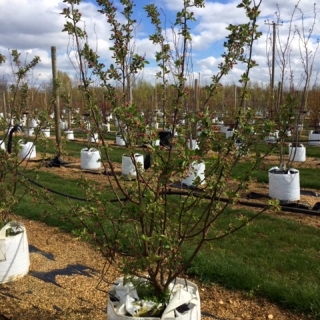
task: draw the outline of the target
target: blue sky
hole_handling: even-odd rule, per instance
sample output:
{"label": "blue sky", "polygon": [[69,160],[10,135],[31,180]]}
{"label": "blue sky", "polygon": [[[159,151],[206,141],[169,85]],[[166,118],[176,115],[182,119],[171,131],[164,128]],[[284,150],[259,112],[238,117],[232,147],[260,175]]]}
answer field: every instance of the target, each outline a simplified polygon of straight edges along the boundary
{"label": "blue sky", "polygon": [[[66,34],[61,32],[64,22],[64,17],[59,14],[65,6],[62,0],[0,0],[0,53],[8,54],[8,49],[19,49],[26,59],[38,54],[41,58],[41,62],[34,71],[33,80],[37,84],[51,79],[51,63],[50,50],[51,46],[56,46],[58,54],[58,68],[76,79],[76,73],[70,61],[67,48],[69,40]],[[223,42],[227,33],[225,28],[229,24],[243,23],[245,19],[241,9],[235,8],[241,0],[231,0],[217,1],[209,0],[204,9],[194,10],[197,20],[193,25],[191,31],[193,39],[192,50],[194,75],[200,74],[202,83],[206,84],[215,72],[220,61],[220,55],[223,51]],[[252,74],[252,81],[264,84],[269,83],[269,70],[267,63],[266,47],[269,46],[268,37],[269,26],[265,23],[266,19],[271,22],[276,20],[275,12],[279,12],[284,23],[279,29],[277,49],[287,41],[289,26],[287,22],[290,18],[296,3],[304,14],[304,26],[306,31],[312,26],[313,10],[313,1],[307,0],[288,0],[284,1],[270,0],[263,0],[261,7],[261,17],[258,22],[260,29],[263,33],[263,37],[255,44],[254,51],[255,60],[260,64]],[[92,46],[97,49],[98,53],[106,63],[111,63],[110,44],[105,18],[97,12],[94,0],[90,0],[80,6]],[[139,53],[144,54],[151,63],[141,76],[145,80],[154,83],[155,74],[157,70],[152,62],[156,49],[148,39],[148,34],[153,31],[142,7],[150,1],[146,0],[136,0],[136,16],[139,24],[135,46]],[[296,36],[291,45],[291,68],[294,72],[297,83],[303,72],[299,50],[299,42]],[[181,7],[182,0],[159,0],[154,2],[165,11],[168,21],[174,20],[177,9]],[[320,21],[317,15],[314,36],[308,43],[309,50],[315,53],[317,48],[316,38],[320,38]],[[224,82],[235,83],[242,72],[239,64]],[[10,65],[0,66],[0,77],[10,78]],[[301,29],[301,12],[296,11],[294,17],[294,25]],[[319,53],[314,62],[314,77],[320,70]],[[279,71],[277,62],[276,69],[276,82]],[[319,8],[316,8],[316,13],[320,15]]]}

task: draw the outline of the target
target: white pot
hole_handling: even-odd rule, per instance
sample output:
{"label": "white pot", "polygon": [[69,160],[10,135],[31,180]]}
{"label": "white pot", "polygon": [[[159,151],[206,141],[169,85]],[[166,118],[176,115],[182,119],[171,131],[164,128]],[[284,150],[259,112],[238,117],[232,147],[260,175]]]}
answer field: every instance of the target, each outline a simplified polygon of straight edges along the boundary
{"label": "white pot", "polygon": [[25,127],[27,124],[27,118],[26,114],[24,114],[21,121],[21,126]]}
{"label": "white pot", "polygon": [[313,145],[320,146],[320,133],[314,133],[314,131],[310,131],[308,139],[309,141],[309,145]]}
{"label": "white pot", "polygon": [[277,142],[277,138],[274,136],[269,136],[265,138],[265,141],[268,143],[276,143]]}
{"label": "white pot", "polygon": [[160,139],[157,139],[152,142],[152,146],[160,146]]}
{"label": "white pot", "polygon": [[271,143],[276,143],[278,138],[279,138],[279,132],[277,129],[275,132],[268,134],[270,135],[266,137],[265,140],[266,142]]}
{"label": "white pot", "polygon": [[121,135],[117,134],[116,137],[116,145],[120,146],[124,146],[126,145],[125,141]]}
{"label": "white pot", "polygon": [[95,134],[90,134],[88,137],[88,141],[94,143],[98,143],[98,133],[93,133]]}
{"label": "white pot", "polygon": [[97,149],[91,148],[86,148],[81,150],[81,169],[99,169],[101,166],[101,158],[100,153]]}
{"label": "white pot", "polygon": [[201,178],[200,179],[200,185],[204,184],[205,182],[205,163],[203,162],[197,163],[199,162],[192,162],[192,164],[190,165],[187,177],[181,179],[182,184],[189,186],[192,186],[197,177]]}
{"label": "white pot", "polygon": [[[137,176],[136,168],[130,156],[123,155],[122,158],[122,175],[126,176],[135,177]],[[137,167],[141,169],[142,171],[144,168],[144,159],[142,154],[135,154],[134,156]]]}
{"label": "white pot", "polygon": [[274,167],[269,170],[268,176],[269,178],[269,196],[274,199],[285,201],[293,201],[300,200],[300,180],[299,171],[295,169],[289,169],[287,174],[280,171],[278,167]]}
{"label": "white pot", "polygon": [[228,138],[232,138],[234,134],[234,130],[227,130],[226,132],[226,136],[227,140]]}
{"label": "white pot", "polygon": [[[23,277],[28,273],[30,264],[28,242],[25,228],[22,224],[15,222],[8,222],[0,231],[0,283],[4,283],[16,280]],[[21,231],[20,233],[12,236],[6,236],[6,231],[10,228]]]}
{"label": "white pot", "polygon": [[6,148],[4,140],[0,140],[0,149],[6,151]]}
{"label": "white pot", "polygon": [[110,123],[102,123],[100,127],[100,129],[107,131],[105,132],[110,132]]}
{"label": "white pot", "polygon": [[298,131],[302,131],[304,126],[302,125],[304,124],[298,124],[297,129]]}
{"label": "white pot", "polygon": [[190,150],[194,150],[199,149],[198,143],[196,139],[192,139],[190,143],[190,139],[188,139],[187,144],[187,145]]}
{"label": "white pot", "polygon": [[19,142],[20,146],[19,157],[22,159],[31,159],[36,157],[36,146],[31,142],[23,142],[21,139]]}
{"label": "white pot", "polygon": [[74,134],[73,130],[65,130],[64,133],[66,135],[66,139],[69,140],[74,140]]}
{"label": "white pot", "polygon": [[29,127],[32,128],[36,128],[38,125],[38,120],[36,119],[31,119],[30,124],[29,122]]}
{"label": "white pot", "polygon": [[[119,278],[111,288],[108,302],[107,313],[107,320],[125,320],[123,319],[131,320],[137,319],[142,320],[158,320],[162,319],[171,320],[201,320],[201,311],[200,298],[197,286],[193,283],[185,279],[177,278],[175,282],[171,283],[169,290],[171,294],[169,302],[161,317],[150,317],[126,316],[127,312],[133,314],[138,313],[138,307],[133,304],[134,298],[138,298],[137,293],[133,286],[129,284],[123,285],[123,278]],[[182,312],[178,312],[178,307],[188,305],[188,310]],[[118,298],[118,301],[111,301],[110,296]]]}
{"label": "white pot", "polygon": [[302,162],[306,161],[306,147],[305,147],[302,145],[298,147],[292,147],[292,144],[289,144],[289,160],[291,161]]}
{"label": "white pot", "polygon": [[220,128],[220,132],[222,133],[226,133],[229,128],[228,126],[223,126],[223,124]]}
{"label": "white pot", "polygon": [[32,127],[24,129],[25,137],[32,137],[30,136],[34,135],[34,129],[35,128]]}
{"label": "white pot", "polygon": [[49,138],[50,136],[50,128],[45,128],[41,129],[41,131],[44,136],[45,137]]}
{"label": "white pot", "polygon": [[67,129],[68,123],[65,121],[60,121],[60,129],[62,130],[66,130]]}

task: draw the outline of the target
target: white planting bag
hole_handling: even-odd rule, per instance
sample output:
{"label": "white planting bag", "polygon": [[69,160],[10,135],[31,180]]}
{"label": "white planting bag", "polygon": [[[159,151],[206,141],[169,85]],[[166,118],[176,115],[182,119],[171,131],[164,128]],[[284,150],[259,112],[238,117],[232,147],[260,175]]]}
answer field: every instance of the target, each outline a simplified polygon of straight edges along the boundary
{"label": "white planting bag", "polygon": [[[30,264],[28,242],[25,227],[21,224],[17,222],[8,222],[0,231],[0,283],[4,283],[16,280],[22,277],[28,273]],[[15,231],[21,231],[19,234],[6,236],[6,231],[11,228]]]}
{"label": "white planting bag", "polygon": [[269,170],[268,178],[269,176],[269,196],[274,199],[285,201],[291,201],[300,200],[300,180],[299,171],[295,169],[288,169],[288,173],[284,173],[280,172],[278,167],[274,167]]}
{"label": "white planting bag", "polygon": [[[197,286],[188,280],[178,278],[174,283],[172,283],[169,289],[172,293],[169,303],[163,313],[161,318],[157,317],[126,316],[127,313],[134,312],[135,306],[133,303],[139,298],[136,291],[131,284],[123,285],[122,278],[117,280],[118,284],[113,286],[110,291],[113,295],[115,294],[120,301],[113,302],[109,298],[107,312],[107,320],[122,320],[126,319],[145,320],[158,320],[162,319],[171,320],[200,320],[201,318],[200,298]],[[188,310],[180,313],[177,308],[183,305],[188,305]],[[143,307],[147,306],[148,302],[146,302]],[[150,302],[151,306],[152,302]]]}

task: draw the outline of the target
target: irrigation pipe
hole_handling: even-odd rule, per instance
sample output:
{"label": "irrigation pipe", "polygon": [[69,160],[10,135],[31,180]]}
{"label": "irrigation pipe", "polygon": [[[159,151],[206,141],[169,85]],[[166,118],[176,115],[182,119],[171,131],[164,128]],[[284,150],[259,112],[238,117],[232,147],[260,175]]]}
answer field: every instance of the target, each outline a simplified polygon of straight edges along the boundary
{"label": "irrigation pipe", "polygon": [[[90,199],[82,198],[71,195],[66,194],[52,189],[46,187],[37,182],[32,179],[29,178],[22,174],[23,173],[18,172],[18,174],[24,178],[29,182],[45,190],[58,195],[71,199],[81,201],[87,202],[91,202],[91,200]],[[108,201],[111,202],[118,202],[119,200],[119,199],[112,199]],[[124,199],[120,199],[120,202],[121,201],[125,201],[126,199],[126,198]]]}
{"label": "irrigation pipe", "polygon": [[[87,202],[91,202],[91,199],[82,198],[70,195],[48,188],[18,172],[18,174],[25,178],[29,182],[45,190],[58,195],[75,200]],[[299,213],[307,215],[318,216],[320,217],[320,211],[310,209],[306,209],[294,207],[287,205],[280,205],[281,211],[288,212]],[[266,208],[270,208],[270,206],[263,203],[254,203],[247,201],[237,200],[236,204],[249,207],[265,209]],[[162,193],[164,195],[174,195],[189,196],[191,192],[174,190],[169,190]],[[192,196],[201,197],[212,201],[212,198],[204,195],[199,192],[195,192]],[[226,198],[216,198],[213,200],[218,201],[224,202],[226,203],[231,201]],[[112,199],[108,202],[118,202],[119,199]],[[119,201],[126,201],[128,198],[124,198]]]}

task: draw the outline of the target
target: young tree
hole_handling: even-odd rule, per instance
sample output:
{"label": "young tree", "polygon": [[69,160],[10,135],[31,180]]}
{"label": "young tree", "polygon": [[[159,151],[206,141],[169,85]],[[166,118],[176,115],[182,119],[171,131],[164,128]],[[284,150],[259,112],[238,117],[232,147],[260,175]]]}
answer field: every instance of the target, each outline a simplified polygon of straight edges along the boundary
{"label": "young tree", "polygon": [[[112,107],[113,112],[121,122],[121,128],[127,143],[126,154],[130,155],[137,172],[137,179],[130,181],[125,181],[115,173],[115,165],[111,160],[112,150],[101,134],[102,142],[102,163],[108,175],[109,185],[117,199],[114,203],[106,200],[102,192],[87,181],[81,182],[96,205],[73,207],[65,218],[69,219],[78,233],[96,244],[109,262],[115,265],[128,278],[136,276],[146,279],[159,297],[165,297],[170,283],[185,272],[203,246],[232,234],[243,227],[261,212],[251,217],[241,216],[227,227],[220,228],[217,222],[221,216],[226,215],[228,206],[236,202],[250,175],[246,175],[245,179],[231,181],[231,173],[245,150],[255,142],[251,130],[252,111],[244,106],[249,96],[249,72],[256,64],[252,57],[253,42],[261,36],[256,23],[261,2],[243,0],[238,6],[245,11],[248,20],[245,24],[228,26],[229,34],[224,44],[225,49],[218,73],[212,78],[207,90],[207,98],[197,112],[188,115],[188,122],[201,133],[198,138],[198,150],[190,150],[186,142],[190,137],[190,127],[178,125],[178,120],[185,109],[186,104],[191,98],[186,87],[189,53],[192,40],[189,24],[195,20],[193,9],[204,7],[206,2],[186,0],[177,15],[174,27],[176,39],[173,43],[166,39],[159,10],[155,4],[147,5],[145,9],[155,29],[149,38],[158,49],[155,58],[159,67],[157,76],[161,83],[160,99],[165,112],[168,105],[173,112],[172,137],[167,147],[154,147],[151,143],[157,136],[157,131],[150,126],[130,97],[131,83],[130,76],[142,70],[147,63],[143,55],[131,52],[135,22],[132,17],[134,5],[131,0],[121,0],[119,9],[111,0],[98,0],[99,12],[106,16],[111,32],[113,62],[108,66],[103,65],[95,51],[84,40],[87,34],[79,26],[81,15],[77,7],[79,0],[64,0],[67,6],[62,13],[67,19],[64,30],[74,37],[77,48],[82,84],[80,88],[86,100],[87,107],[98,129],[101,120],[91,80],[85,70],[91,70],[105,90],[105,99]],[[219,89],[221,80],[239,62],[246,67],[240,79],[239,101],[234,118],[235,135],[233,139],[222,139],[220,134],[213,131],[211,115],[203,111],[208,102]],[[189,175],[200,162],[206,164],[205,181],[198,176],[191,187],[183,187],[181,179]],[[151,166],[146,173],[134,157],[140,144],[147,144]],[[242,139],[241,150],[234,144],[236,139]],[[259,160],[258,156],[251,166],[256,167]],[[120,83],[121,91],[116,90]],[[169,96],[167,88],[171,88]]]}
{"label": "young tree", "polygon": [[[3,140],[1,140],[0,157],[0,229],[10,220],[11,208],[17,203],[18,199],[16,194],[18,185],[25,184],[21,175],[25,166],[22,159],[19,155],[21,147],[14,135],[22,130],[22,112],[26,110],[28,104],[30,92],[29,87],[28,77],[40,60],[37,55],[29,61],[21,62],[21,54],[16,50],[12,50],[8,59],[11,63],[13,77],[9,86],[9,97],[7,105],[7,111],[4,118],[2,116],[0,125],[5,134]],[[0,54],[0,65],[6,62],[7,58]]]}

